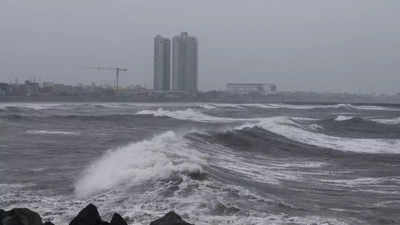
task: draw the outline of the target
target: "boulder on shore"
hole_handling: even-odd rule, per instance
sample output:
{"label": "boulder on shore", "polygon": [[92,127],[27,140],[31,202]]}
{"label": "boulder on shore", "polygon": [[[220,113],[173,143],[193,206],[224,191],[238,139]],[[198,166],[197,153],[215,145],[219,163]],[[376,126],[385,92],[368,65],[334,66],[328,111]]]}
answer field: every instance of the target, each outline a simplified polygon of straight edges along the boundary
{"label": "boulder on shore", "polygon": [[124,219],[123,220],[122,216],[117,213],[114,213],[114,214],[111,220],[110,225],[128,225]]}
{"label": "boulder on shore", "polygon": [[[0,209],[0,221],[1,221],[2,218],[4,213],[6,212],[4,210]],[[1,222],[0,222],[1,223]]]}
{"label": "boulder on shore", "polygon": [[194,225],[185,221],[177,214],[173,211],[171,211],[162,217],[150,223],[150,225]]}
{"label": "boulder on shore", "polygon": [[43,225],[55,225],[53,223],[48,221],[48,222],[43,223]]}
{"label": "boulder on shore", "polygon": [[79,212],[79,214],[71,221],[69,225],[99,225],[103,224],[103,222],[98,212],[97,207],[92,204],[90,204],[87,206]]}
{"label": "boulder on shore", "polygon": [[0,213],[0,225],[43,225],[42,220],[38,213],[37,213],[26,208],[16,208],[9,211],[5,211],[1,210]]}
{"label": "boulder on shore", "polygon": [[[55,225],[51,222],[47,222],[43,223],[41,218],[39,214],[26,208],[16,208],[11,210],[7,211],[0,209],[0,225]],[[114,213],[110,223],[106,222],[102,220],[96,206],[89,204],[85,208],[81,210],[75,218],[71,221],[69,225],[128,225],[126,221],[118,213]],[[185,221],[177,214],[173,211],[166,214],[162,217],[150,223],[150,225],[194,225]]]}

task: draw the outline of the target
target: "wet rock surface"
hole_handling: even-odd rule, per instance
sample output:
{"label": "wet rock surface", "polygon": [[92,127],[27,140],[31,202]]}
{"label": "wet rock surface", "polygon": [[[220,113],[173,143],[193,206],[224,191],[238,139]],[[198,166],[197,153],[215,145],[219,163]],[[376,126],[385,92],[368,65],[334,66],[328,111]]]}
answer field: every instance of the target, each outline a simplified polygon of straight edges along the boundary
{"label": "wet rock surface", "polygon": [[25,208],[16,208],[9,211],[0,211],[0,225],[43,225],[41,218],[37,213]]}
{"label": "wet rock surface", "polygon": [[149,224],[152,225],[193,225],[189,223],[188,223],[182,219],[179,215],[172,211],[171,211],[161,218],[154,221]]}
{"label": "wet rock surface", "polygon": [[[29,209],[23,208],[17,208],[7,211],[0,209],[0,225],[54,225],[53,223],[48,221],[43,223],[41,218],[39,214]],[[103,221],[100,215],[96,206],[92,204],[88,204],[85,208],[81,210],[75,218],[73,218],[69,225],[128,225],[127,223],[121,215],[117,213],[114,214],[110,222]],[[193,225],[183,220],[179,215],[172,211],[162,217],[150,223],[150,225]]]}

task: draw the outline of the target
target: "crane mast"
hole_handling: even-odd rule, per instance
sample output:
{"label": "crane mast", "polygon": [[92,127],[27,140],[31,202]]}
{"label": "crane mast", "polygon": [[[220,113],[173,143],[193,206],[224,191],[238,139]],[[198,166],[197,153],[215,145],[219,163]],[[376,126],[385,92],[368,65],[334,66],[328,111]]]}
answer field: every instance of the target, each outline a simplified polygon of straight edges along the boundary
{"label": "crane mast", "polygon": [[126,72],[129,70],[125,68],[115,67],[102,67],[98,66],[100,67],[91,67],[89,68],[94,69],[108,71],[115,71],[115,74],[116,78],[115,76],[114,86],[115,90],[117,90],[118,92],[119,86],[119,78],[120,72]]}

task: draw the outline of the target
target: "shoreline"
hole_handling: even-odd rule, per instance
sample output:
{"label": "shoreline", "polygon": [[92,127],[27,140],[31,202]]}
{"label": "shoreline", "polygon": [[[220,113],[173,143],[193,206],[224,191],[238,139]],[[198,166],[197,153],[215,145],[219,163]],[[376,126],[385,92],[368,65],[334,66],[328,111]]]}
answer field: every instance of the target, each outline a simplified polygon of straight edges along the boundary
{"label": "shoreline", "polygon": [[304,105],[333,105],[342,104],[365,105],[370,105],[394,107],[400,107],[400,100],[386,99],[346,99],[328,99],[324,98],[318,99],[313,98],[307,99],[298,99],[290,97],[276,97],[276,96],[257,99],[214,99],[210,100],[200,99],[163,99],[141,98],[135,98],[118,96],[100,97],[81,97],[47,96],[35,96],[31,97],[19,96],[0,96],[0,104],[5,103],[197,103],[244,104],[281,104]]}

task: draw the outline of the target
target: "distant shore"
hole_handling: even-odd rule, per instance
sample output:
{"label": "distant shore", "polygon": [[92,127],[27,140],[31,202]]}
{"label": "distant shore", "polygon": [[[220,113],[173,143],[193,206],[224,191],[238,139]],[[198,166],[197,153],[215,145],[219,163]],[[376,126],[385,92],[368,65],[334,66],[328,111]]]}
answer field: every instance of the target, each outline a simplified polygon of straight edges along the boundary
{"label": "distant shore", "polygon": [[376,105],[400,107],[400,98],[359,98],[315,97],[282,96],[266,96],[262,98],[208,98],[210,99],[202,98],[186,98],[172,99],[162,98],[115,96],[103,96],[99,97],[89,96],[31,96],[0,96],[0,103],[30,103],[34,102],[41,103],[52,103],[56,102],[71,103],[107,102],[142,103],[158,103],[181,102],[218,103],[245,104],[257,103],[272,104],[276,103],[291,104],[317,104],[321,105],[334,104],[344,104],[367,105]]}

